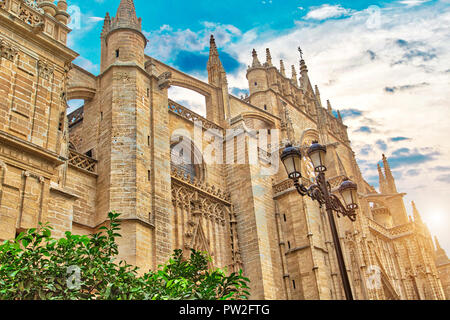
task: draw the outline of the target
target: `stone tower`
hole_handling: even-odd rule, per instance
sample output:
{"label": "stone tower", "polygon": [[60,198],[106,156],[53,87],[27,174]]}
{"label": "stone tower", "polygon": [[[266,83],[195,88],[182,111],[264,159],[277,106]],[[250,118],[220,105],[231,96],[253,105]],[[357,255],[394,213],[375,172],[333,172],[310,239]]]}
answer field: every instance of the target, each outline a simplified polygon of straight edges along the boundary
{"label": "stone tower", "polygon": [[[104,191],[98,198],[97,222],[102,223],[108,212],[114,210],[122,213],[124,231],[129,235],[121,240],[127,261],[147,269],[165,261],[172,251],[168,247],[171,233],[166,224],[167,209],[171,195],[167,193],[166,186],[170,184],[170,168],[167,162],[161,159],[170,158],[170,144],[167,138],[168,134],[160,124],[167,123],[167,87],[145,70],[152,67],[145,64],[146,59],[144,51],[148,41],[142,32],[141,19],[137,17],[133,0],[121,0],[115,17],[111,18],[106,13],[101,38],[101,71],[98,79],[99,93],[91,104],[84,106],[85,119],[98,123],[98,130],[95,154],[98,160],[99,187]],[[161,231],[162,237],[156,236],[154,230],[155,226]],[[166,138],[161,144],[162,137]]]}

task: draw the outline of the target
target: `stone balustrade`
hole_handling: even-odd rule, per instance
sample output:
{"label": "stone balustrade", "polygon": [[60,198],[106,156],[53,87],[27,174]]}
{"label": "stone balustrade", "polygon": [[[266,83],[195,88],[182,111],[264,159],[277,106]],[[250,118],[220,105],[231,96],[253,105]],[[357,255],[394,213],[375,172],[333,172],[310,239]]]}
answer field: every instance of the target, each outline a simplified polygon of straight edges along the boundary
{"label": "stone balustrade", "polygon": [[96,168],[97,160],[91,158],[85,155],[79,153],[72,149],[69,149],[69,164],[73,166],[87,171],[92,173],[96,173]]}
{"label": "stone balustrade", "polygon": [[373,220],[372,219],[368,219],[368,228],[380,234],[389,239],[393,239],[411,234],[413,231],[414,227],[413,223],[410,223],[402,225],[397,226],[389,229],[384,227]]}
{"label": "stone balustrade", "polygon": [[224,133],[224,129],[212,122],[201,116],[189,109],[169,99],[169,105],[168,107],[171,112],[191,122],[201,122],[203,128],[207,130],[212,129],[214,129],[220,131],[223,135]]}
{"label": "stone balustrade", "polygon": [[208,183],[200,180],[194,177],[194,178],[182,171],[172,166],[171,172],[172,178],[179,182],[181,182],[189,187],[194,189],[199,192],[220,200],[225,203],[229,205],[231,200],[231,194],[220,189],[215,187],[215,186]]}
{"label": "stone balustrade", "polygon": [[70,30],[67,26],[70,16],[67,12],[67,2],[63,0],[58,1],[57,5],[50,1],[20,0],[0,0],[0,8],[8,12],[11,17],[16,17],[32,27],[34,33],[43,33],[64,44],[67,44],[67,36]]}

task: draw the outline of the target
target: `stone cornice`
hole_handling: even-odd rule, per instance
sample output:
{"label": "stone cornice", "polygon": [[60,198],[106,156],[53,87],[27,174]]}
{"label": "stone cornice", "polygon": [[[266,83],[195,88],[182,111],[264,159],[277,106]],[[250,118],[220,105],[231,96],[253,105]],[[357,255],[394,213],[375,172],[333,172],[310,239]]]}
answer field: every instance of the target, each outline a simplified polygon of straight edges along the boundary
{"label": "stone cornice", "polygon": [[34,144],[16,137],[7,133],[3,131],[0,131],[0,142],[14,146],[22,150],[26,151],[46,160],[55,166],[59,166],[59,165],[63,164],[65,159],[62,159],[58,154],[54,153]]}

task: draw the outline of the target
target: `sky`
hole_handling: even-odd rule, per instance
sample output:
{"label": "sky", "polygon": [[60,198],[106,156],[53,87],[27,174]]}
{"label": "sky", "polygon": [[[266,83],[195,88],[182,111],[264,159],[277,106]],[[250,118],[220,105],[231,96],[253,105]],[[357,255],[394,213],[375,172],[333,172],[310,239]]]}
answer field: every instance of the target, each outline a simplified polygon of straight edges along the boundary
{"label": "sky", "polygon": [[[274,62],[284,59],[287,71],[294,64],[298,70],[298,46],[302,47],[312,83],[319,86],[323,103],[329,99],[334,109],[342,113],[360,168],[367,181],[378,189],[377,166],[384,152],[389,160],[400,192],[406,193],[405,202],[408,213],[412,214],[411,201],[414,200],[432,234],[438,236],[441,245],[450,255],[450,191],[450,0],[343,1],[269,0],[226,1],[135,0],[137,13],[143,20],[143,32],[149,40],[145,53],[203,80],[207,80],[206,64],[208,57],[210,35],[214,34],[224,67],[227,71],[230,93],[239,96],[248,92],[248,84],[245,76],[247,67],[251,62],[251,50],[257,49],[261,61],[265,60],[265,48],[270,48]],[[75,63],[95,74],[99,74],[100,56],[100,34],[105,13],[115,14],[120,0],[68,0],[72,30],[68,45],[80,54]],[[204,113],[204,100],[196,94],[177,88],[171,88],[170,97],[200,113]]]}

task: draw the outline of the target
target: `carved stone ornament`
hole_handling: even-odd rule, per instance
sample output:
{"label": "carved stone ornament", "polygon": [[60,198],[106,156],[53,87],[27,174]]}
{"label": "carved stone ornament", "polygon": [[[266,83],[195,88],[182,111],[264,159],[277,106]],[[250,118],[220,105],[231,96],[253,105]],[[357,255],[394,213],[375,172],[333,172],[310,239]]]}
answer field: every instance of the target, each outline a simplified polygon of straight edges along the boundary
{"label": "carved stone ornament", "polygon": [[[24,2],[20,5],[19,14],[19,19],[20,19],[28,24],[32,26],[35,26],[43,22],[42,17],[38,14],[44,14],[43,10],[37,6],[36,2],[31,0],[24,0]],[[32,10],[29,9],[32,8]]]}
{"label": "carved stone ornament", "polygon": [[53,74],[54,70],[54,68],[48,62],[41,60],[39,60],[38,63],[38,70],[40,77],[45,78],[43,79],[49,80]]}
{"label": "carved stone ornament", "polygon": [[172,76],[171,72],[168,71],[163,73],[158,77],[158,86],[160,90],[167,88],[169,88],[171,85],[171,80]]}
{"label": "carved stone ornament", "polygon": [[0,38],[0,59],[2,59],[3,58],[8,60],[14,62],[15,58],[18,53],[18,50],[8,42],[5,40]]}

